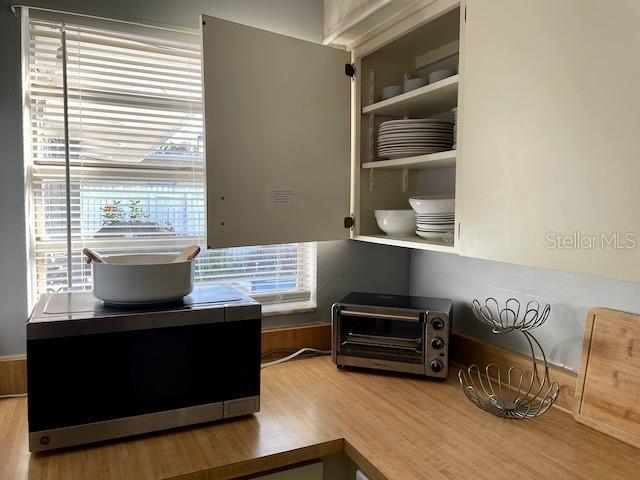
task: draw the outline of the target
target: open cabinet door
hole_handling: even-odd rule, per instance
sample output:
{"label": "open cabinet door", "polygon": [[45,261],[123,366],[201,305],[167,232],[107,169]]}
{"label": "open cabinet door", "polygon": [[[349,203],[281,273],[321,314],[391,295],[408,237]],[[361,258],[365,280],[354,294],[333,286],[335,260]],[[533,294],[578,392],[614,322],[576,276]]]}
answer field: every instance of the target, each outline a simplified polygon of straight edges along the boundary
{"label": "open cabinet door", "polygon": [[349,238],[349,230],[344,227],[344,220],[350,213],[350,102],[351,80],[344,72],[350,57],[347,52],[203,15],[202,20],[204,109],[207,182],[207,238],[209,248],[340,239]]}

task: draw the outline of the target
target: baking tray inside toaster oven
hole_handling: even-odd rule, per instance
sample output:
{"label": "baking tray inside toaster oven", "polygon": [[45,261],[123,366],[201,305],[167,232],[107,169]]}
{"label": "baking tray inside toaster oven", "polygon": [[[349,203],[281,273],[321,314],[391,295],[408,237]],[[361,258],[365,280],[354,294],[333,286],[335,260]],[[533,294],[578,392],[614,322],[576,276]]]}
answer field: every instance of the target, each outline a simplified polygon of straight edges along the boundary
{"label": "baking tray inside toaster oven", "polygon": [[345,344],[380,347],[405,350],[409,350],[417,352],[421,352],[422,348],[422,338],[410,338],[375,335],[348,332],[346,336],[346,340],[343,341],[343,345]]}
{"label": "baking tray inside toaster oven", "polygon": [[413,363],[422,363],[424,344],[423,338],[424,326],[422,322],[411,323],[387,320],[342,316],[340,320],[339,347],[339,352],[344,355],[349,355],[367,358],[373,358]]}

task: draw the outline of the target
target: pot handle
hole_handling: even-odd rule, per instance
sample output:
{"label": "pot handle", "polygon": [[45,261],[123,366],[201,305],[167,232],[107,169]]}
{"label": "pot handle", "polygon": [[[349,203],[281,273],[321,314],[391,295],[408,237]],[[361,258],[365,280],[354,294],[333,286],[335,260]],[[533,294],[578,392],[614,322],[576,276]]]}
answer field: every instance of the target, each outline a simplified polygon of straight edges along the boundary
{"label": "pot handle", "polygon": [[201,250],[198,245],[191,245],[184,248],[178,256],[174,259],[173,263],[183,262],[192,260],[199,254]]}
{"label": "pot handle", "polygon": [[99,263],[106,263],[104,259],[96,252],[89,248],[85,248],[83,249],[83,253],[87,258],[87,263],[92,263],[90,262]]}

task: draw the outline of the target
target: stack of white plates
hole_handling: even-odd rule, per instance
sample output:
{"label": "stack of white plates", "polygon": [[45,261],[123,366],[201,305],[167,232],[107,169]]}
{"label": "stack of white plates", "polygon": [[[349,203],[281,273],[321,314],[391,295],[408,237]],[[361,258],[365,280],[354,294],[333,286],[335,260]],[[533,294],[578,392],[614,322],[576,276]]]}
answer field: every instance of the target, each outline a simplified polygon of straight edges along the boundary
{"label": "stack of white plates", "polygon": [[450,150],[453,143],[453,125],[449,121],[434,119],[409,119],[405,120],[393,120],[384,122],[380,125],[378,137],[378,156],[382,158],[391,159],[422,155]]}
{"label": "stack of white plates", "polygon": [[413,197],[409,199],[410,204],[416,213],[416,234],[424,238],[433,239],[441,239],[452,238],[454,229],[455,218],[454,215],[454,199],[449,196],[438,195],[436,196],[429,196]]}
{"label": "stack of white plates", "polygon": [[454,214],[444,214],[440,215],[434,214],[428,214],[424,215],[418,215],[416,218],[416,234],[424,238],[438,238],[442,237],[448,233],[453,233],[454,229]]}

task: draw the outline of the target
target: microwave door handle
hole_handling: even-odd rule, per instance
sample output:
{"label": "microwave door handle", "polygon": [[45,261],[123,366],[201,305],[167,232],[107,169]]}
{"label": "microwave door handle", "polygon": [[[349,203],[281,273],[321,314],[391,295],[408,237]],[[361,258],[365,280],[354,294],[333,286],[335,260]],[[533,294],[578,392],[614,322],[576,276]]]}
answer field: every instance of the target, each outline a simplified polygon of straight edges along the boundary
{"label": "microwave door handle", "polygon": [[364,312],[352,310],[344,309],[339,311],[340,315],[345,315],[357,317],[363,317],[384,319],[391,320],[400,320],[417,322],[420,321],[420,316],[419,314],[415,316],[399,315],[381,313],[371,312]]}

